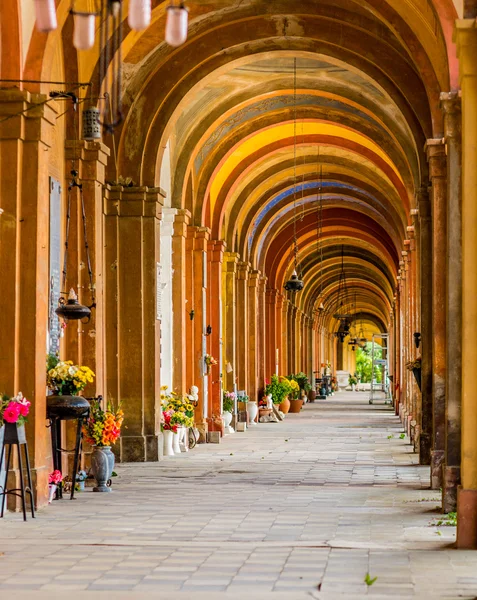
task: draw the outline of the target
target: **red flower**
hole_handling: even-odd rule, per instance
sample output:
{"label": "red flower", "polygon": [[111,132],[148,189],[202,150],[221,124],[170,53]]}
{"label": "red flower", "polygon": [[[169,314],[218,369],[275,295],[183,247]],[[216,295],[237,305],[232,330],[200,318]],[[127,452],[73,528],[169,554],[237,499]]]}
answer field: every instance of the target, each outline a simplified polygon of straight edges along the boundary
{"label": "red flower", "polygon": [[6,422],[11,423],[16,423],[20,417],[21,411],[20,404],[16,402],[10,402],[5,409],[3,414],[3,418]]}

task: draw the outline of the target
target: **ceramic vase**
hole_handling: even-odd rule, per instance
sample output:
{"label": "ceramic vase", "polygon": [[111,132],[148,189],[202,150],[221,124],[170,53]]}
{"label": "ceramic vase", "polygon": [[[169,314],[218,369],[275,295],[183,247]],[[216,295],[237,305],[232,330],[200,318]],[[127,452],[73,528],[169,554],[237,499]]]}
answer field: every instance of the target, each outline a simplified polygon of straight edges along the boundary
{"label": "ceramic vase", "polygon": [[111,488],[107,486],[107,481],[110,479],[114,465],[114,455],[111,450],[111,446],[93,446],[93,451],[91,457],[91,464],[92,472],[97,484],[93,489],[93,492],[111,492]]}
{"label": "ceramic vase", "polygon": [[255,420],[257,416],[258,412],[258,406],[256,402],[248,402],[247,405],[247,409],[249,416],[249,424],[253,426],[257,425]]}
{"label": "ceramic vase", "polygon": [[164,441],[164,456],[174,456],[173,445],[173,437],[175,434],[170,430],[165,430],[163,431]]}
{"label": "ceramic vase", "polygon": [[232,417],[232,413],[228,412],[229,411],[224,411],[222,415],[222,416],[224,423],[224,428],[226,433],[233,433],[235,432],[233,428],[231,427]]}
{"label": "ceramic vase", "polygon": [[357,391],[356,390],[356,385],[354,384],[351,385],[352,391],[353,392]]}
{"label": "ceramic vase", "polygon": [[172,441],[173,446],[173,450],[174,454],[181,454],[180,443],[179,445],[181,435],[182,427],[178,427],[177,433],[173,433],[173,443]]}
{"label": "ceramic vase", "polygon": [[188,449],[188,444],[189,428],[183,427],[182,427],[179,432],[180,434],[180,438],[179,443],[181,451],[182,452],[188,452],[189,448]]}
{"label": "ceramic vase", "polygon": [[48,504],[51,504],[55,496],[55,495],[57,488],[57,484],[52,484],[49,484],[49,489]]}

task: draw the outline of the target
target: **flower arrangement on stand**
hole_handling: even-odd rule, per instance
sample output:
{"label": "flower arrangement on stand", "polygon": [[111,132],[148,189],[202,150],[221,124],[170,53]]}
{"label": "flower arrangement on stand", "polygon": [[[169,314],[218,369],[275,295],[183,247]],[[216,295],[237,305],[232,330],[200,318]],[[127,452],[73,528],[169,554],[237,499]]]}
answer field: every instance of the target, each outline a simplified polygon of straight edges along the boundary
{"label": "flower arrangement on stand", "polygon": [[49,474],[48,482],[49,484],[49,493],[48,502],[50,505],[54,498],[58,485],[62,484],[63,478],[62,474],[60,470],[55,470]]}
{"label": "flower arrangement on stand", "polygon": [[206,367],[206,374],[208,375],[210,372],[210,367],[218,364],[217,360],[211,355],[205,353],[204,360]]}
{"label": "flower arrangement on stand", "polygon": [[31,402],[24,398],[20,391],[17,395],[11,398],[4,394],[0,395],[0,427],[2,427],[5,423],[14,424],[18,427],[24,426],[27,417],[29,413]]}
{"label": "flower arrangement on stand", "polygon": [[92,489],[96,492],[109,492],[111,491],[107,484],[111,477],[113,471],[115,459],[111,449],[111,445],[115,444],[120,435],[124,417],[124,413],[119,405],[115,409],[112,403],[108,403],[106,410],[103,410],[99,402],[92,404],[89,418],[83,426],[83,433],[85,438],[93,447],[93,452],[91,458],[91,466],[93,475],[98,485]]}
{"label": "flower arrangement on stand", "polygon": [[74,365],[72,361],[58,361],[55,365],[47,371],[47,382],[48,388],[56,394],[62,396],[75,396],[85,388],[88,383],[92,383],[95,375],[92,370],[85,366]]}
{"label": "flower arrangement on stand", "polygon": [[224,424],[224,428],[226,433],[235,433],[235,431],[231,425],[232,420],[235,409],[235,404],[237,397],[236,392],[230,392],[224,389],[222,397],[222,416]]}
{"label": "flower arrangement on stand", "polygon": [[85,482],[87,478],[87,472],[83,470],[80,470],[76,475],[76,484],[77,488],[75,488],[79,491],[84,491],[85,487]]}
{"label": "flower arrangement on stand", "polygon": [[162,430],[164,433],[164,455],[169,456],[181,453],[181,443],[185,451],[187,451],[187,437],[189,428],[194,427],[194,404],[188,396],[183,396],[175,393],[167,391],[167,386],[163,386],[161,396],[163,415]]}

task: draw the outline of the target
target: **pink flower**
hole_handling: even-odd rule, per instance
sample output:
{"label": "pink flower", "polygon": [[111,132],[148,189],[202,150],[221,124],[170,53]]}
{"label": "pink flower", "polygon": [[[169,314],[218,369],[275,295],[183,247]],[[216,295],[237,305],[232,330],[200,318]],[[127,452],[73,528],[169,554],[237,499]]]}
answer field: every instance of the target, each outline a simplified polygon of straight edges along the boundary
{"label": "pink flower", "polygon": [[5,409],[3,414],[3,418],[6,422],[11,423],[16,423],[19,418],[21,413],[21,409],[19,403],[15,402],[10,402]]}
{"label": "pink flower", "polygon": [[49,484],[54,484],[56,485],[62,481],[63,479],[61,471],[57,470],[56,470],[49,474],[49,478],[48,480]]}
{"label": "pink flower", "polygon": [[25,399],[23,400],[25,401],[18,403],[20,407],[20,412],[21,416],[26,417],[29,413],[30,406],[31,404],[32,403]]}

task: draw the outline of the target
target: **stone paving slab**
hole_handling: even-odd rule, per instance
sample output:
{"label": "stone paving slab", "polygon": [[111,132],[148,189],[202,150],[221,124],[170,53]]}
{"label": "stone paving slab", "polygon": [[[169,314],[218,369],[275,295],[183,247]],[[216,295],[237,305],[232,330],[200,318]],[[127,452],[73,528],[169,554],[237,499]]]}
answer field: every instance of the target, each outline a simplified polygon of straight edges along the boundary
{"label": "stone paving slab", "polygon": [[[226,437],[220,445],[203,445],[184,455],[152,464],[118,465],[113,494],[80,493],[76,501],[61,500],[38,512],[38,518],[23,524],[19,514],[9,514],[0,523],[0,597],[43,599],[61,597],[97,599],[124,598],[140,600],[155,594],[163,600],[214,599],[286,600],[367,598],[384,599],[477,598],[477,553],[453,550],[455,527],[437,527],[439,495],[429,489],[429,468],[420,466],[407,439],[401,439],[402,426],[389,407],[368,404],[365,396],[349,392],[305,407],[299,415],[288,415],[283,423],[265,424]],[[367,571],[378,580],[368,588],[363,581]]]}

